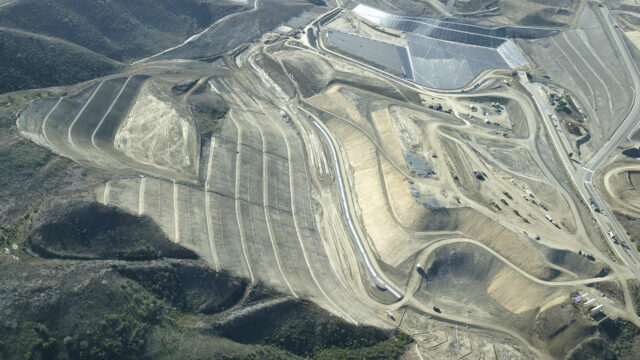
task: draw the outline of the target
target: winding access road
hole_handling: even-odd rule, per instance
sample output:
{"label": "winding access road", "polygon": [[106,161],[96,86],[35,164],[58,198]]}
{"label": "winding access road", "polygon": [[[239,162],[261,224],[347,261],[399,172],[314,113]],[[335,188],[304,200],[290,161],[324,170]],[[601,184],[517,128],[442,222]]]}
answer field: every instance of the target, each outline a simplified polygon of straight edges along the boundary
{"label": "winding access road", "polygon": [[[621,228],[593,185],[592,181],[593,175],[609,156],[628,136],[640,123],[640,94],[634,90],[633,103],[627,115],[621,124],[596,154],[582,166],[575,167],[563,148],[562,144],[548,115],[554,114],[554,108],[543,99],[539,92],[540,84],[529,83],[525,76],[521,74],[520,79],[526,89],[530,92],[539,111],[558,155],[567,173],[576,186],[578,192],[587,205],[591,199],[601,210],[600,214],[590,207],[590,211],[605,235],[610,228],[614,232],[622,245],[615,244],[613,239],[609,238],[610,244],[617,255],[634,274],[640,274],[640,257],[634,248],[630,246],[625,231]],[[640,89],[640,77],[638,69],[621,37],[620,33],[615,30],[614,22],[608,9],[604,8],[600,9],[627,68],[633,82],[633,89]]]}

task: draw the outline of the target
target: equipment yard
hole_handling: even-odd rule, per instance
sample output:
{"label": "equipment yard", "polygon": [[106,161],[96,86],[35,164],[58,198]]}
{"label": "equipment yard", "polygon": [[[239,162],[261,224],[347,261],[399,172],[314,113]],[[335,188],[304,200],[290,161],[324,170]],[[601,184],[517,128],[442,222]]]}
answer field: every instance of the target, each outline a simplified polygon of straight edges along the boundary
{"label": "equipment yard", "polygon": [[[106,174],[110,178],[93,189],[96,202],[153,220],[167,239],[198,254],[213,270],[246,279],[250,287],[273,291],[290,299],[313,302],[339,321],[403,331],[415,341],[404,356],[408,359],[485,359],[578,357],[601,322],[621,319],[640,326],[632,285],[640,273],[640,189],[639,140],[640,78],[628,46],[622,32],[610,24],[624,14],[590,2],[581,2],[576,13],[555,16],[576,20],[571,28],[539,26],[523,16],[539,16],[547,2],[536,2],[530,15],[512,16],[510,25],[472,23],[470,16],[457,20],[440,16],[498,10],[465,1],[428,1],[423,16],[406,16],[407,10],[391,1],[339,1],[331,6],[285,5],[288,28],[269,26],[275,0],[256,0],[253,8],[226,19],[183,44],[138,62],[121,73],[70,87],[64,96],[33,101],[16,120],[22,137],[86,167]],[[266,33],[255,39],[248,32],[214,44],[227,27],[255,15]],[[571,297],[591,292],[597,309],[589,313]],[[520,8],[530,1],[505,1],[504,7]]]}

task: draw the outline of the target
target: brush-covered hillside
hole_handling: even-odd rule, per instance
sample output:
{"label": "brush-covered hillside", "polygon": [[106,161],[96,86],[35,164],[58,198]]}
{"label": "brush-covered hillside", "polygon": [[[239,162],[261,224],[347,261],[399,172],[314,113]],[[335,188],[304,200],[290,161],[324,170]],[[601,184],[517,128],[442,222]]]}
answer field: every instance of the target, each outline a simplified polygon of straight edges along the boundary
{"label": "brush-covered hillside", "polygon": [[70,84],[109,74],[121,68],[123,64],[155,53],[179,43],[226,15],[246,9],[250,5],[235,1],[189,0],[16,0],[12,1],[0,1],[0,61],[3,65],[0,71],[0,93],[33,88]]}

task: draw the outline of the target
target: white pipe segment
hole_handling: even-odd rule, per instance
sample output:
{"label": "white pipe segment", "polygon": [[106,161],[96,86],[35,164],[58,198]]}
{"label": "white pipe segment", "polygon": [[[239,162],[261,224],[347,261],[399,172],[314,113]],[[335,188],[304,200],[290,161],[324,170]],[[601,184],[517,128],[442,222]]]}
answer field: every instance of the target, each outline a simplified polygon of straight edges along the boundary
{"label": "white pipe segment", "polygon": [[357,232],[350,214],[345,193],[344,185],[340,169],[339,169],[337,153],[333,144],[327,132],[314,120],[312,120],[313,125],[321,132],[329,145],[331,152],[340,192],[341,201],[345,218],[352,236],[368,270],[376,281],[392,293],[397,299],[401,299],[403,296],[396,290],[381,278],[373,267],[365,251],[362,241]]}

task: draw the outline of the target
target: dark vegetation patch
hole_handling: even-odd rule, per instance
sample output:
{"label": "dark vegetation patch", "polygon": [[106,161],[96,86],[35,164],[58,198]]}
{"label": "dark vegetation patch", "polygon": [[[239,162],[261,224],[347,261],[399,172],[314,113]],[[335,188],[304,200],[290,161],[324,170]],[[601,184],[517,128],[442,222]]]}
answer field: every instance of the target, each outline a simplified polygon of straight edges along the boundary
{"label": "dark vegetation patch", "polygon": [[69,43],[22,32],[3,29],[0,34],[0,93],[26,89],[64,85],[80,82],[112,73],[120,69],[120,64],[105,57]]}
{"label": "dark vegetation patch", "polygon": [[260,54],[256,58],[256,62],[261,68],[265,70],[268,75],[282,90],[285,94],[291,98],[296,94],[295,86],[291,82],[285,73],[281,65],[274,59],[272,57],[265,54]]}
{"label": "dark vegetation patch", "polygon": [[[573,308],[576,314],[571,322],[566,323],[563,330],[559,332],[553,341],[560,345],[567,343],[565,347],[572,350],[566,354],[566,358],[574,360],[581,359],[636,359],[637,352],[640,351],[640,329],[630,322],[623,319],[617,319],[605,318],[599,322],[588,320],[589,310],[580,304],[567,305],[563,304],[545,311],[546,317],[551,323],[566,322],[569,313],[563,314],[552,309],[559,307]],[[547,331],[552,329],[543,329]]]}
{"label": "dark vegetation patch", "polygon": [[622,154],[628,157],[636,159],[636,158],[640,158],[640,149],[636,148],[631,148],[622,151]]}
{"label": "dark vegetation patch", "polygon": [[20,0],[0,8],[0,87],[0,93],[26,89],[73,84],[116,72],[123,66],[119,63],[153,54],[179,43],[192,34],[202,30],[215,21],[229,14],[245,9],[244,5],[226,1],[218,2],[195,0],[108,0],[96,1],[74,0]]}
{"label": "dark vegetation patch", "polygon": [[52,154],[46,151],[39,149],[34,146],[23,141],[19,141],[12,144],[0,148],[0,172],[5,175],[0,177],[0,194],[3,192],[2,189],[10,189],[22,185],[30,179],[37,175],[40,170],[53,158]]}
{"label": "dark vegetation patch", "polygon": [[607,319],[598,326],[598,330],[609,343],[610,347],[619,359],[635,359],[640,349],[640,329],[632,323],[622,319],[610,320],[612,319]]}
{"label": "dark vegetation patch", "polygon": [[550,20],[555,14],[555,9],[546,8],[524,16],[518,22],[518,24],[524,26],[556,27],[563,26],[561,23]]}
{"label": "dark vegetation patch", "polygon": [[599,338],[595,338],[589,339],[579,345],[579,347],[574,350],[568,358],[570,360],[613,360],[618,359],[616,355],[610,347],[608,343],[604,339],[597,337]]}
{"label": "dark vegetation patch", "polygon": [[205,83],[191,93],[187,100],[191,110],[195,115],[198,122],[198,128],[201,136],[205,137],[209,136],[214,132],[220,128],[221,124],[220,119],[224,118],[230,109],[228,104],[220,95],[210,92],[207,83]]}
{"label": "dark vegetation patch", "polygon": [[174,96],[178,96],[183,94],[189,91],[198,82],[198,78],[194,80],[189,80],[179,83],[175,85],[171,88],[171,91]]}
{"label": "dark vegetation patch", "polygon": [[157,225],[149,218],[132,215],[116,208],[96,203],[89,203],[75,206],[62,210],[50,221],[38,227],[28,241],[30,248],[39,255],[50,258],[87,259],[111,259],[144,260],[157,259],[162,257],[181,258],[196,258],[195,253],[171,243],[166,239]]}
{"label": "dark vegetation patch", "polygon": [[123,276],[135,281],[152,294],[182,311],[209,314],[220,312],[227,309],[239,301],[244,292],[245,281],[233,283],[229,281],[227,276],[215,272],[207,268],[192,266],[180,266],[172,264],[164,267],[148,267],[144,266],[134,267],[130,266],[116,267],[117,271]]}
{"label": "dark vegetation patch", "polygon": [[406,335],[382,330],[371,327],[363,327],[353,328],[344,323],[309,310],[296,304],[290,304],[280,311],[274,312],[263,312],[246,323],[237,325],[233,328],[224,330],[223,335],[235,341],[242,343],[255,343],[274,346],[283,349],[300,356],[321,359],[391,359],[400,357],[404,353],[406,345],[411,341]]}
{"label": "dark vegetation patch", "polygon": [[24,0],[0,9],[0,25],[59,38],[77,44],[95,52],[119,61],[145,56],[169,47],[226,15],[241,10],[243,6],[229,2],[215,2],[195,0],[105,0],[101,1],[69,0]]}
{"label": "dark vegetation patch", "polygon": [[[55,203],[54,198],[69,200],[89,197],[88,188],[95,179],[79,166],[54,155],[47,150],[17,136],[16,118],[19,111],[29,102],[39,98],[60,96],[60,94],[47,91],[34,91],[0,95],[0,165],[0,246],[9,247],[14,243],[22,248],[31,231],[34,216],[43,206]],[[28,255],[21,253],[21,258]],[[0,257],[0,264],[4,258]]]}
{"label": "dark vegetation patch", "polygon": [[[16,271],[29,273],[21,281],[28,281],[22,289],[19,282],[12,282],[11,295],[18,299],[2,310],[12,310],[10,318],[4,318],[0,327],[0,336],[3,340],[0,355],[1,359],[131,359],[184,358],[178,351],[188,340],[183,336],[196,337],[208,345],[209,350],[215,349],[219,343],[233,343],[224,349],[225,353],[213,357],[245,355],[237,358],[257,358],[255,346],[236,344],[211,334],[199,334],[189,329],[190,325],[180,325],[180,321],[200,316],[196,311],[182,311],[152,291],[148,291],[146,285],[130,278],[121,276],[120,271],[129,264],[119,264],[119,271],[106,264],[69,262],[52,266],[42,264],[1,269],[11,272]],[[175,268],[179,276],[168,282],[172,285],[179,286],[183,283],[192,283],[190,278],[207,274],[209,270],[190,265],[156,262],[146,265],[151,272],[155,267],[161,274],[168,266]],[[222,302],[236,295],[232,292],[210,292],[211,284],[205,282],[201,288],[196,284],[190,289],[200,297],[210,297]],[[148,344],[158,342],[158,338],[172,337],[171,347],[150,355]],[[222,287],[233,287],[239,281],[219,273],[215,282]],[[49,296],[28,298],[27,306],[18,304],[31,291],[47,290]],[[271,353],[284,353],[276,349],[258,351],[268,358]],[[48,275],[29,283],[28,278],[43,273]],[[197,359],[211,358],[210,352],[190,358]],[[75,269],[70,271],[60,271],[60,266]],[[135,273],[138,265],[128,270]]]}
{"label": "dark vegetation patch", "polygon": [[[11,315],[0,320],[0,357],[4,359],[183,359],[294,359],[299,357],[291,349],[301,350],[319,359],[388,359],[399,358],[409,340],[405,335],[364,327],[351,327],[338,320],[319,313],[310,306],[294,303],[282,308],[267,307],[259,311],[258,320],[249,324],[232,325],[227,328],[227,333],[240,334],[244,341],[240,343],[217,332],[198,331],[194,324],[210,321],[212,315],[203,314],[195,305],[201,299],[208,298],[225,305],[212,312],[214,319],[224,319],[227,315],[222,311],[236,305],[242,307],[244,302],[237,292],[244,293],[244,282],[221,273],[216,274],[205,268],[203,264],[190,264],[177,260],[171,263],[155,261],[144,264],[121,262],[116,265],[102,264],[95,262],[59,261],[52,267],[51,262],[28,266],[5,267],[0,275],[5,285],[0,291],[3,314],[10,310]],[[176,301],[174,297],[179,295],[172,287],[181,287],[187,302]],[[49,296],[27,296],[45,291]],[[18,273],[21,278],[17,282],[12,273]],[[152,281],[161,281],[161,286],[153,286]],[[7,306],[7,295],[14,300]]]}

